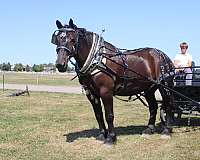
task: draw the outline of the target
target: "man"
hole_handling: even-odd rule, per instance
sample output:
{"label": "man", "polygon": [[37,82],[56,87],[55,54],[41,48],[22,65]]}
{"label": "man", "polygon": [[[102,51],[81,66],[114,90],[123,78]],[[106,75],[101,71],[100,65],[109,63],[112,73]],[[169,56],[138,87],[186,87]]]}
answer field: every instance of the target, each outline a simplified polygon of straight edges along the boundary
{"label": "man", "polygon": [[189,45],[185,42],[184,42],[180,44],[181,53],[180,53],[176,55],[174,60],[174,64],[178,71],[183,70],[184,72],[185,74],[186,72],[186,85],[192,85],[192,72],[191,68],[185,68],[184,71],[182,67],[192,67],[192,56],[187,52],[188,46]]}

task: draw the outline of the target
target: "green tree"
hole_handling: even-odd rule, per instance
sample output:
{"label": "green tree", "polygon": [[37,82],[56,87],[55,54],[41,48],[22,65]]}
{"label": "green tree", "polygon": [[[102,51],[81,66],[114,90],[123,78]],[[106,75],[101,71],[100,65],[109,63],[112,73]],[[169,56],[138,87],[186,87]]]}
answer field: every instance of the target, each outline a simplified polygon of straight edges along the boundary
{"label": "green tree", "polygon": [[15,64],[14,69],[14,71],[18,72],[19,71],[23,71],[24,67],[23,66],[21,63],[17,63],[19,64]]}
{"label": "green tree", "polygon": [[9,62],[6,64],[7,63],[3,63],[1,66],[1,70],[6,71],[11,71],[11,64]]}
{"label": "green tree", "polygon": [[39,68],[38,70],[38,65],[34,64],[32,68],[32,71],[37,72],[38,72]]}
{"label": "green tree", "polygon": [[56,67],[55,64],[51,63],[48,64],[48,65],[51,69],[52,71],[56,71]]}
{"label": "green tree", "polygon": [[2,66],[2,70],[5,71],[6,71],[6,63],[3,63]]}
{"label": "green tree", "polygon": [[56,71],[56,69],[55,64],[51,63],[47,63],[49,64],[43,64],[44,68],[44,71],[49,72]]}
{"label": "green tree", "polygon": [[34,64],[32,68],[33,71],[36,72],[40,72],[44,71],[44,67],[43,64],[38,65]]}

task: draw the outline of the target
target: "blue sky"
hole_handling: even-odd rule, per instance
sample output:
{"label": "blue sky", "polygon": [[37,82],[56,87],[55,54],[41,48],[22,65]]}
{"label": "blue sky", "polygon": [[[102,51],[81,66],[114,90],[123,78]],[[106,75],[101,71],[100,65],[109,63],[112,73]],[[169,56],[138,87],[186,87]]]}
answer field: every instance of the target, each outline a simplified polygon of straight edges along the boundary
{"label": "blue sky", "polygon": [[176,53],[180,52],[179,47],[180,42],[185,41],[189,43],[189,52],[191,53],[196,64],[200,65],[199,51],[200,47],[200,0],[169,0],[165,1],[157,0],[125,0],[121,1],[113,0],[102,0],[98,1],[86,0],[69,0],[50,0],[32,0],[28,1],[22,0],[7,0],[5,1],[1,1],[0,10],[0,63],[5,62],[29,64],[55,62],[56,58],[55,46],[50,43],[51,36],[54,30],[56,29],[55,22],[58,19],[65,23],[69,21],[70,18],[73,18],[74,22],[77,26],[86,28],[88,30],[100,33],[102,28],[105,28],[104,39],[112,43],[120,48],[134,49],[144,47],[150,47],[157,48],[165,52],[169,57],[174,58]]}

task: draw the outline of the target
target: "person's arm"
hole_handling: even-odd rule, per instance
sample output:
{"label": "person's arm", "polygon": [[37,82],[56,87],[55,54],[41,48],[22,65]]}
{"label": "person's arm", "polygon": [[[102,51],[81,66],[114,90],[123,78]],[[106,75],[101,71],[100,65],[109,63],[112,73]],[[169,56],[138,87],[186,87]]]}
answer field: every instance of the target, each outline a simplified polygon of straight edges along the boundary
{"label": "person's arm", "polygon": [[188,67],[192,67],[192,57],[193,56],[189,55],[188,62]]}
{"label": "person's arm", "polygon": [[192,67],[192,61],[189,60],[188,63],[188,67]]}
{"label": "person's arm", "polygon": [[180,60],[176,59],[174,61],[174,65],[176,68],[180,67]]}
{"label": "person's arm", "polygon": [[174,64],[175,68],[181,67],[180,66],[181,63],[179,55],[177,54],[174,59]]}
{"label": "person's arm", "polygon": [[177,54],[174,59],[174,65],[176,69],[175,72],[178,73],[184,69],[179,68],[182,66],[181,63],[181,58],[179,54]]}

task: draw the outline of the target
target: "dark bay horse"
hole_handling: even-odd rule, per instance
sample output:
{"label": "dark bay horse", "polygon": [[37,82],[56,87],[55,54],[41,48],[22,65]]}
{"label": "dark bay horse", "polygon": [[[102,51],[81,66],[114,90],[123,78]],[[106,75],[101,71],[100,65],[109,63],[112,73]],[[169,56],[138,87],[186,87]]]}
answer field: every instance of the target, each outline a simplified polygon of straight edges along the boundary
{"label": "dark bay horse", "polygon": [[[101,36],[95,33],[90,32],[83,28],[79,28],[74,24],[71,18],[68,25],[63,25],[57,19],[56,24],[58,28],[54,33],[52,37],[52,43],[56,45],[57,56],[56,67],[61,72],[66,72],[68,62],[72,57],[76,60],[75,67],[80,83],[85,89],[87,97],[92,105],[99,127],[100,133],[97,139],[102,140],[106,143],[111,144],[116,141],[116,134],[114,130],[113,119],[114,121],[113,102],[113,95],[128,96],[135,95],[143,93],[149,107],[150,116],[147,128],[143,132],[143,134],[151,134],[155,132],[155,124],[158,105],[154,94],[158,88],[163,99],[162,107],[165,109],[166,113],[166,122],[165,120],[162,134],[169,135],[172,131],[171,123],[172,121],[172,93],[168,90],[160,86],[159,83],[171,87],[173,86],[173,75],[169,74],[173,71],[174,66],[172,62],[168,57],[168,56],[158,49],[150,48],[144,48],[133,50],[127,50],[123,52],[111,44],[103,40]],[[109,125],[107,130],[104,121],[101,103],[101,99],[104,105],[106,122]]]}

